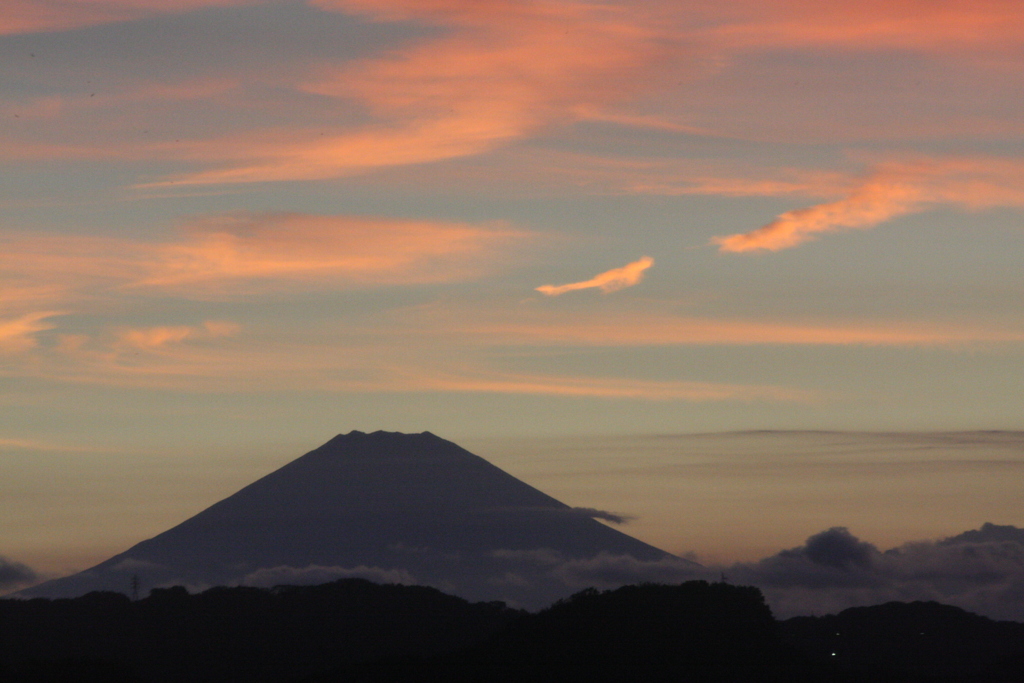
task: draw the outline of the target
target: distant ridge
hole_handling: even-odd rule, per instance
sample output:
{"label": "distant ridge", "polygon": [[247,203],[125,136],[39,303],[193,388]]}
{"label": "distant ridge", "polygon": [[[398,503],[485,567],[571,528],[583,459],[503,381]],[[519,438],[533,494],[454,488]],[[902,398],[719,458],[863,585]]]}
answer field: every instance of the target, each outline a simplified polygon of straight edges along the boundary
{"label": "distant ridge", "polygon": [[428,432],[417,434],[354,431],[338,436],[176,526],[84,572],[22,590],[20,596],[71,597],[95,590],[128,591],[133,575],[147,588],[179,584],[198,589],[215,585],[311,583],[356,576],[387,582],[423,583],[475,600],[502,599],[521,606],[539,607],[572,591],[552,573],[552,559],[592,558],[600,554],[627,555],[643,561],[670,559],[672,555],[595,521],[592,511],[575,509],[530,486],[466,450]]}

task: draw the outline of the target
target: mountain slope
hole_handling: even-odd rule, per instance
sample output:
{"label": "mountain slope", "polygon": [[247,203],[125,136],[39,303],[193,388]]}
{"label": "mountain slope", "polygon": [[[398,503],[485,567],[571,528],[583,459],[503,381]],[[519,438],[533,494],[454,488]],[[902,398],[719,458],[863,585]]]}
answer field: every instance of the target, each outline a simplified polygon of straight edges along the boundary
{"label": "mountain slope", "polygon": [[672,558],[669,554],[606,526],[509,475],[478,456],[432,434],[364,433],[356,431],[337,437],[176,526],[84,572],[25,590],[22,595],[54,597],[78,595],[91,590],[128,590],[133,575],[146,587],[179,584],[191,586],[309,582],[351,576],[434,585],[472,599],[504,599],[520,605],[539,606],[570,592],[551,571],[553,559],[590,558],[600,554],[627,555],[646,561]]}

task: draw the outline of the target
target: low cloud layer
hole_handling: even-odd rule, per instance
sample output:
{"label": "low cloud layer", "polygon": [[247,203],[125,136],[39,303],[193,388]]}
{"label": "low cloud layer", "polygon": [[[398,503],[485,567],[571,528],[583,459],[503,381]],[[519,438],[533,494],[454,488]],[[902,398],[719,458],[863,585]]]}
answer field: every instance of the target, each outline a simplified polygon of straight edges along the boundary
{"label": "low cloud layer", "polygon": [[804,546],[785,551],[750,565],[738,565],[730,569],[737,581],[759,585],[780,615],[835,612],[852,606],[890,601],[932,600],[953,605],[994,618],[1024,620],[1024,529],[986,523],[981,529],[938,541],[913,542],[884,552],[858,539],[845,528],[837,527],[810,537]]}
{"label": "low cloud layer", "polygon": [[629,556],[605,554],[583,559],[566,558],[552,551],[504,551],[496,557],[544,568],[574,591],[586,587],[608,588],[644,582],[673,583],[699,579],[760,587],[778,618],[800,615],[835,613],[849,607],[896,601],[935,601],[956,606],[991,618],[1024,621],[1024,529],[987,523],[978,529],[938,541],[911,542],[885,552],[858,538],[844,527],[834,527],[809,537],[803,545],[782,551],[756,562],[706,566],[679,557],[646,562]]}
{"label": "low cloud layer", "polygon": [[0,555],[0,590],[6,590],[29,584],[35,582],[38,578],[35,572],[31,568],[27,566],[4,557]]}
{"label": "low cloud layer", "polygon": [[617,291],[638,284],[642,279],[645,271],[654,265],[654,258],[645,256],[640,259],[625,266],[607,271],[585,281],[555,286],[551,285],[544,285],[536,288],[537,291],[549,296],[557,296],[571,291],[595,288],[607,293]]}
{"label": "low cloud layer", "polygon": [[994,618],[1024,620],[1024,529],[987,523],[979,529],[938,541],[913,542],[884,552],[870,544],[859,540],[845,528],[837,527],[810,537],[803,546],[784,551],[756,563],[736,565],[729,570],[736,581],[760,586],[777,612],[783,615],[832,612],[852,606],[890,601],[932,600],[953,605]]}

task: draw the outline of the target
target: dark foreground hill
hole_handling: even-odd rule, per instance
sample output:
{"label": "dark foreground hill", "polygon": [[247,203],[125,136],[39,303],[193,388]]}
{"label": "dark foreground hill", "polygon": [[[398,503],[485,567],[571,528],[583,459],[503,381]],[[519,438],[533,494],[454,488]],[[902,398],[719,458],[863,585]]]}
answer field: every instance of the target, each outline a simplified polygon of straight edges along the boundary
{"label": "dark foreground hill", "polygon": [[346,579],[318,586],[280,587],[271,589],[218,587],[193,595],[181,588],[154,589],[146,599],[133,602],[121,593],[95,592],[76,599],[0,600],[0,681],[77,681],[92,675],[101,681],[139,681],[158,683],[298,680],[343,664],[389,657],[426,657],[459,649],[494,632],[521,614],[498,603],[472,603],[427,587],[376,584],[360,579]]}
{"label": "dark foreground hill", "polygon": [[843,611],[840,615],[774,621],[758,589],[699,581],[670,586],[648,584],[601,592],[590,588],[535,614],[510,609],[499,603],[472,603],[425,587],[384,585],[351,579],[313,587],[215,588],[193,596],[181,588],[155,589],[148,598],[133,602],[121,594],[95,593],[76,599],[0,600],[0,682],[25,683],[77,681],[154,683],[175,682],[329,683],[455,681],[533,682],[678,681],[888,683],[1006,683],[1024,681],[1024,624],[994,621],[935,603],[898,603]]}
{"label": "dark foreground hill", "polygon": [[270,586],[283,583],[322,583],[335,578],[360,577],[381,581],[437,586],[471,600],[501,600],[535,609],[573,592],[540,558],[582,559],[600,556],[627,556],[643,561],[682,560],[594,520],[595,510],[573,508],[537,490],[455,444],[428,433],[352,432],[335,438],[169,530],[83,572],[21,591],[24,597],[74,597],[93,591],[127,591],[136,575],[144,587],[184,585],[196,590],[219,585]]}
{"label": "dark foreground hill", "polygon": [[814,661],[834,661],[836,666],[854,680],[899,681],[1024,682],[1024,623],[995,621],[952,606],[932,602],[890,603],[881,605],[851,608],[834,615],[818,617],[796,617],[783,622],[784,637]]}

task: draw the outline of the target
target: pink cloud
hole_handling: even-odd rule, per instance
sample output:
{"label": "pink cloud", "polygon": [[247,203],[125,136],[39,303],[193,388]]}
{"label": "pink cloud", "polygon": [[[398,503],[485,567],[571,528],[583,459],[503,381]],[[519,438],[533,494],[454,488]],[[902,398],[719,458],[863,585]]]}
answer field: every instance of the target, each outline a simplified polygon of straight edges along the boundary
{"label": "pink cloud", "polygon": [[364,13],[381,20],[411,19],[448,26],[452,31],[444,37],[377,59],[362,60],[343,68],[324,67],[321,74],[298,87],[304,92],[363,104],[378,120],[378,124],[280,147],[261,145],[258,140],[249,139],[251,163],[218,168],[173,179],[180,183],[222,183],[331,178],[389,166],[423,163],[484,153],[534,133],[544,127],[592,116],[593,108],[630,96],[646,79],[643,70],[668,48],[656,39],[658,32],[615,8],[577,3],[372,2],[316,2],[321,8]]}
{"label": "pink cloud", "polygon": [[537,291],[550,296],[557,296],[570,291],[594,288],[600,289],[604,293],[614,292],[638,284],[642,279],[645,271],[654,265],[654,258],[645,256],[640,259],[625,266],[607,271],[585,281],[556,286],[550,285],[544,285],[536,288]]}
{"label": "pink cloud", "polygon": [[721,22],[709,31],[718,39],[740,48],[827,46],[857,49],[902,48],[932,51],[941,50],[975,49],[997,50],[1020,44],[1023,39],[1015,24],[1020,20],[1020,5],[1014,0],[951,0],[943,2],[924,0],[867,0],[856,4],[841,1],[785,0],[768,4],[749,0],[705,11]]}
{"label": "pink cloud", "polygon": [[[805,139],[811,129],[829,135],[886,135],[894,124],[910,134],[944,135],[965,129],[959,113],[904,117],[904,122],[840,121],[807,110],[803,100],[769,113],[752,102],[722,96],[723,88],[746,89],[744,62],[752,53],[913,50],[937,59],[945,54],[982,63],[981,80],[1012,83],[1014,59],[1024,39],[1016,29],[1020,5],[1014,0],[864,2],[788,0],[770,4],[748,0],[716,5],[692,0],[631,4],[540,1],[400,0],[311,0],[307,3],[323,11],[363,15],[375,21],[406,21],[442,27],[443,33],[378,57],[343,64],[311,63],[290,66],[273,86],[332,101],[338,113],[359,109],[359,124],[347,123],[345,114],[320,115],[315,130],[307,119],[228,134],[193,130],[178,141],[125,140],[122,129],[97,142],[100,114],[132,102],[138,123],[164,114],[169,100],[240,93],[233,105],[251,107],[263,74],[249,74],[235,81],[210,74],[194,83],[138,86],[131,92],[100,93],[95,97],[49,97],[5,107],[4,111],[71,121],[90,111],[97,122],[87,134],[61,132],[30,140],[29,133],[0,142],[6,157],[152,158],[186,160],[205,167],[154,184],[216,184],[332,178],[485,154],[557,127],[583,121],[604,121],[631,127],[700,135],[779,136],[778,125]],[[17,23],[53,28],[184,12],[202,7],[260,3],[255,0],[17,0],[5,11],[11,31]],[[1020,130],[1019,117],[1000,117],[987,110],[971,117],[970,129]],[[990,63],[993,51],[1012,60],[1001,66]],[[732,194],[745,190],[722,181],[721,193]],[[807,97],[829,99],[807,87]],[[646,187],[658,190],[667,186],[649,182]],[[838,83],[850,74],[835,74]]]}
{"label": "pink cloud", "polygon": [[554,376],[491,372],[476,373],[426,372],[406,378],[406,390],[525,394],[618,399],[709,401],[764,401],[809,402],[815,399],[813,392],[783,387],[700,382],[643,380],[627,378],[607,378],[580,376]]}
{"label": "pink cloud", "polygon": [[200,298],[284,287],[312,288],[418,284],[472,279],[496,266],[499,254],[506,258],[509,245],[531,240],[530,234],[498,226],[346,216],[328,216],[304,214],[232,214],[193,221],[179,239],[159,242],[83,236],[0,235],[2,280],[36,300],[67,300],[100,292],[159,290]]}
{"label": "pink cloud", "polygon": [[760,250],[776,251],[796,246],[814,238],[815,234],[853,228],[869,228],[892,218],[917,211],[921,206],[922,194],[919,188],[886,178],[879,178],[868,181],[854,192],[841,200],[786,212],[782,214],[772,222],[752,232],[716,238],[712,241],[724,252],[740,252]]}
{"label": "pink cloud", "polygon": [[667,310],[664,305],[630,305],[626,309],[574,310],[570,312],[530,306],[452,310],[448,307],[429,306],[405,311],[401,328],[420,337],[457,334],[464,343],[476,346],[503,345],[577,347],[681,346],[686,345],[780,345],[960,347],[981,344],[1024,343],[1024,326],[1008,326],[966,321],[948,322],[937,321],[848,319],[809,321],[765,321],[747,318],[716,318],[684,315]]}
{"label": "pink cloud", "polygon": [[35,311],[10,319],[0,319],[0,353],[18,353],[30,350],[38,345],[34,334],[43,331],[53,329],[56,325],[46,320],[61,313],[54,311]]}
{"label": "pink cloud", "polygon": [[276,338],[272,330],[249,329],[244,340],[231,338],[240,328],[230,323],[116,329],[92,335],[58,335],[59,344],[36,351],[33,362],[0,366],[0,375],[44,378],[52,381],[195,391],[234,391],[252,386],[254,368],[258,368],[260,390],[286,391],[307,390],[346,392],[445,392],[535,395],[652,401],[731,401],[810,402],[818,399],[814,392],[792,387],[750,384],[511,372],[471,360],[478,347],[476,340],[461,338],[461,331],[449,332],[440,350],[429,336],[387,327],[344,331],[325,342]]}
{"label": "pink cloud", "polygon": [[263,4],[270,0],[5,0],[3,10],[0,14],[0,35],[68,30],[101,24],[136,20],[163,14],[175,14],[208,7],[218,7],[251,4]]}
{"label": "pink cloud", "polygon": [[1024,207],[1024,164],[1013,160],[974,158],[940,158],[903,162],[890,162],[879,165],[874,173],[841,199],[783,213],[772,222],[754,231],[712,239],[722,252],[775,251],[793,247],[814,239],[820,234],[858,228],[866,230],[895,217],[925,210],[939,204],[950,204],[967,209],[981,209],[999,206]]}
{"label": "pink cloud", "polygon": [[190,339],[210,339],[235,335],[241,330],[240,326],[235,323],[224,321],[207,321],[201,326],[161,326],[145,328],[132,328],[120,330],[117,335],[118,339],[117,347],[144,350],[155,350],[170,344],[175,344]]}

